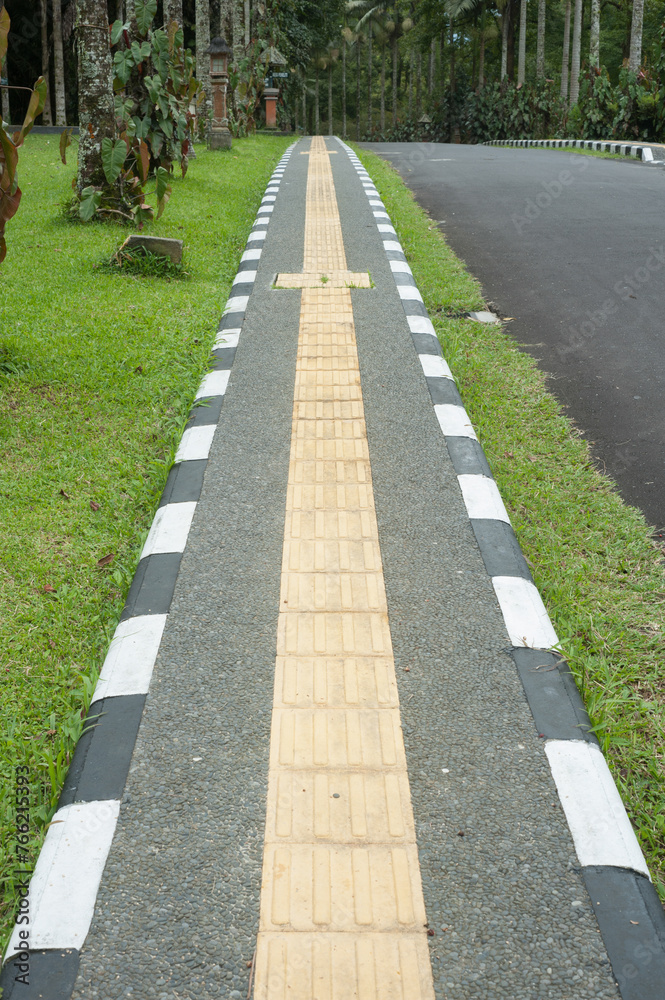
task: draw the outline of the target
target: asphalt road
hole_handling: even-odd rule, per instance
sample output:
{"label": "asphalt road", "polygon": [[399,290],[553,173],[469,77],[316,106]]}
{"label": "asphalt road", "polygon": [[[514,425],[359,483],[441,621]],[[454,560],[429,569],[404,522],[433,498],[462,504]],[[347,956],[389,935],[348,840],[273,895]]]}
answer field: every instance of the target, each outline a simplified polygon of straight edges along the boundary
{"label": "asphalt road", "polygon": [[420,203],[440,225],[449,243],[483,285],[484,294],[499,316],[514,317],[508,332],[554,376],[549,385],[590,442],[594,456],[616,482],[624,499],[642,510],[651,524],[663,529],[665,521],[665,170],[630,161],[619,161],[557,151],[435,144],[379,144],[367,146],[394,163]]}

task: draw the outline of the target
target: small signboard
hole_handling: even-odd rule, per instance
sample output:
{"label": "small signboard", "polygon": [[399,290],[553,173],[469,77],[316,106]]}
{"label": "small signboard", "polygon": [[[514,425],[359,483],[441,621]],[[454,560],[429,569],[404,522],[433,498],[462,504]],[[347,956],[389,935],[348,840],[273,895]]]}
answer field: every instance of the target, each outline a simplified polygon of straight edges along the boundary
{"label": "small signboard", "polygon": [[275,72],[272,74],[273,78],[288,79],[290,74],[287,72]]}

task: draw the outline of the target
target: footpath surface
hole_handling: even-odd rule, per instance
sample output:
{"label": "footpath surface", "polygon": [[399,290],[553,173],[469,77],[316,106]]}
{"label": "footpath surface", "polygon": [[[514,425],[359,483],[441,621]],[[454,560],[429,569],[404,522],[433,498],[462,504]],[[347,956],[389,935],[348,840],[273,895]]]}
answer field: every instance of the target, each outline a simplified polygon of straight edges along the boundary
{"label": "footpath surface", "polygon": [[3,969],[4,998],[94,1000],[252,997],[258,1000],[464,1000],[472,998],[523,1000],[658,1000],[665,977],[663,915],[640,851],[565,664],[549,651],[557,642],[385,209],[355,154],[336,139],[302,139],[283,157],[269,184],[221,322],[211,373],[204,379],[89,711],[92,725],[80,743],[26,899],[28,937],[18,924]]}

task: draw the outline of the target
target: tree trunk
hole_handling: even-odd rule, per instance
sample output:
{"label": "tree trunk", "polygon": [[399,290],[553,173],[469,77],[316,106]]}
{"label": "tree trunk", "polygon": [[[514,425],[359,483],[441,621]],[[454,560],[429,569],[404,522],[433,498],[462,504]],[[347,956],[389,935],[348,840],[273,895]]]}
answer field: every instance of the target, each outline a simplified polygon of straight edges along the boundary
{"label": "tree trunk", "polygon": [[433,37],[431,41],[430,47],[428,71],[428,95],[431,99],[434,89],[435,63],[436,41]]}
{"label": "tree trunk", "polygon": [[315,128],[314,133],[317,137],[320,132],[320,118],[319,89],[319,67],[317,62],[315,81]]}
{"label": "tree trunk", "polygon": [[119,20],[124,23],[124,0],[116,0],[115,16],[115,20]]}
{"label": "tree trunk", "polygon": [[250,0],[244,0],[244,43],[246,48],[250,45],[251,37],[251,13]]}
{"label": "tree trunk", "polygon": [[503,81],[507,76],[508,36],[509,38],[510,10],[510,5],[506,4],[502,17],[502,41],[501,64],[501,80]]}
{"label": "tree trunk", "polygon": [[48,39],[48,5],[47,0],[40,0],[41,16],[41,74],[44,78],[47,84],[47,92],[45,104],[42,116],[42,124],[49,127],[52,123],[50,92],[50,59]]}
{"label": "tree trunk", "polygon": [[171,22],[169,21],[175,20],[179,26],[183,27],[183,0],[163,0],[163,21],[165,25]]}
{"label": "tree trunk", "polygon": [[545,77],[545,40],[546,18],[546,0],[539,0],[538,7],[537,49],[536,68],[536,74],[537,78],[541,78]]}
{"label": "tree trunk", "polygon": [[[79,133],[78,174],[77,185],[79,193],[87,186],[107,187],[107,182],[103,171],[101,153],[102,140],[107,137],[113,140],[115,136],[115,119],[113,89],[113,64],[109,42],[108,25],[108,12],[106,0],[77,0],[76,38],[78,54]],[[59,0],[53,6],[59,8]]]}
{"label": "tree trunk", "polygon": [[342,137],[345,141],[347,137],[346,89],[347,84],[346,73],[346,48],[347,44],[346,39],[343,39],[342,44],[342,100]]}
{"label": "tree trunk", "polygon": [[360,129],[360,117],[361,95],[361,64],[360,41],[360,36],[356,36],[356,41],[356,137],[357,141],[360,141],[361,130]]}
{"label": "tree trunk", "polygon": [[564,23],[563,51],[562,58],[561,81],[561,89],[560,91],[562,99],[566,100],[568,96],[569,74],[570,46],[571,0],[566,0]]}
{"label": "tree trunk", "polygon": [[453,95],[456,89],[455,80],[455,56],[454,33],[454,26],[453,19],[451,16],[449,27],[450,68],[450,78],[449,82],[451,95]]}
{"label": "tree trunk", "polygon": [[368,133],[371,134],[372,128],[372,26],[370,21],[368,25]]}
{"label": "tree trunk", "polygon": [[527,0],[521,0],[520,13],[520,26],[519,43],[518,66],[518,76],[517,83],[519,87],[524,84],[525,76],[526,40],[527,4]]}
{"label": "tree trunk", "polygon": [[307,102],[306,83],[306,79],[303,84],[302,103],[303,132],[304,137],[307,133]]}
{"label": "tree trunk", "polygon": [[421,114],[421,89],[422,67],[422,53],[419,48],[416,58],[416,114],[419,118]]}
{"label": "tree trunk", "polygon": [[508,33],[507,42],[507,76],[512,81],[515,77],[515,38],[517,22],[517,7],[520,0],[507,0],[507,4],[509,8]]}
{"label": "tree trunk", "polygon": [[590,37],[590,67],[599,68],[600,64],[600,0],[591,0],[591,14]]}
{"label": "tree trunk", "polygon": [[380,104],[380,126],[382,134],[385,130],[385,96],[386,74],[386,51],[385,42],[383,42],[381,46],[381,81]]}
{"label": "tree trunk", "polygon": [[486,14],[486,7],[485,0],[481,3],[480,24],[480,37],[479,58],[478,89],[481,90],[484,85],[485,46]]}
{"label": "tree trunk", "polygon": [[573,26],[572,59],[570,81],[570,108],[577,104],[579,94],[579,82],[581,39],[582,5],[582,0],[574,0],[574,21]]}
{"label": "tree trunk", "polygon": [[136,25],[136,20],[134,0],[125,0],[125,20],[130,26],[130,33],[135,35]]}
{"label": "tree trunk", "polygon": [[643,26],[644,0],[633,0],[633,5],[630,46],[629,70],[634,73],[638,73],[640,69],[642,56],[642,38]]}
{"label": "tree trunk", "polygon": [[195,17],[196,42],[195,46],[196,56],[196,77],[203,87],[205,92],[205,101],[202,110],[202,116],[206,124],[206,135],[209,127],[208,114],[211,104],[210,57],[206,52],[210,44],[210,17],[209,0],[196,0]]}
{"label": "tree trunk", "polygon": [[414,64],[414,54],[413,49],[409,49],[409,56],[408,97],[408,116],[410,120],[413,115],[413,86]]}
{"label": "tree trunk", "polygon": [[[10,101],[10,92],[5,85],[0,87],[2,119],[8,124],[12,124],[11,120]],[[5,56],[4,64],[0,64],[0,78],[8,84],[8,78],[7,57]],[[4,7],[4,0],[0,0],[0,14]]]}
{"label": "tree trunk", "polygon": [[392,47],[392,123],[395,127],[397,123],[397,88],[398,66],[398,47],[397,38],[393,36]]}
{"label": "tree trunk", "polygon": [[328,67],[328,135],[332,137],[333,133],[333,79],[332,60],[330,60]]}
{"label": "tree trunk", "polygon": [[[66,126],[66,110],[64,64],[61,0],[53,0],[53,40],[54,74],[55,121],[57,126]],[[79,22],[82,18],[80,11],[87,8],[89,0],[77,0],[77,9]],[[106,13],[106,22],[109,17]]]}
{"label": "tree trunk", "polygon": [[243,54],[243,37],[244,33],[241,13],[243,10],[242,5],[242,0],[233,0],[233,58],[237,65]]}

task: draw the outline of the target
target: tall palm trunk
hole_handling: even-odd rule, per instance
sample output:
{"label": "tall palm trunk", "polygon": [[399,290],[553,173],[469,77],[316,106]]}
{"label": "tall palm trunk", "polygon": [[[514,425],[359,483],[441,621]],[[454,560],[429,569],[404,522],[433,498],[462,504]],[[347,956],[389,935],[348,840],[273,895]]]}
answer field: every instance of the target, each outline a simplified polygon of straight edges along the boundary
{"label": "tall palm trunk", "polygon": [[124,22],[124,4],[123,0],[116,0],[115,19]]}
{"label": "tall palm trunk", "polygon": [[163,20],[166,25],[173,20],[176,21],[179,26],[183,26],[183,0],[163,0]]}
{"label": "tall palm trunk", "polygon": [[392,123],[395,127],[397,123],[397,89],[398,67],[398,45],[396,36],[394,36],[392,42]]}
{"label": "tall palm trunk", "polygon": [[319,82],[320,72],[317,60],[315,79],[315,128],[314,133],[317,137],[320,133],[320,93]]}
{"label": "tall palm trunk", "polygon": [[486,7],[485,0],[481,3],[480,22],[480,36],[479,59],[478,88],[482,89],[484,85],[485,46],[486,14]]}
{"label": "tall palm trunk", "polygon": [[243,41],[244,30],[242,14],[243,10],[242,4],[242,0],[233,0],[233,57],[236,65],[242,57],[244,48]]}
{"label": "tall palm trunk", "polygon": [[561,89],[560,91],[562,99],[566,100],[568,96],[569,76],[570,46],[571,0],[566,0],[564,22],[563,51],[562,58],[561,81]]}
{"label": "tall palm trunk", "polygon": [[356,138],[359,142],[361,133],[360,122],[361,92],[361,64],[360,41],[359,34],[356,38]]}
{"label": "tall palm trunk", "polygon": [[580,62],[582,10],[582,0],[574,0],[574,21],[573,26],[572,59],[570,81],[570,97],[569,102],[571,107],[577,104],[579,93],[579,84]]}
{"label": "tall palm trunk", "polygon": [[[6,55],[4,64],[0,64],[0,77],[5,84],[5,86],[0,87],[2,119],[9,124],[11,123],[10,101],[9,96],[10,92],[7,88],[8,81],[7,60]],[[2,13],[4,6],[4,0],[0,0],[0,13]]]}
{"label": "tall palm trunk", "polygon": [[347,120],[346,97],[347,76],[346,73],[346,39],[344,39],[342,43],[342,128],[342,137],[345,141],[347,137]]}
{"label": "tall palm trunk", "polygon": [[[113,64],[108,37],[108,13],[106,0],[77,0],[76,38],[78,57],[79,135],[78,172],[77,185],[79,193],[88,185],[105,187],[106,181],[102,164],[101,148],[103,138],[113,139],[115,135],[115,117],[113,91]],[[59,8],[59,0],[53,6]]]}
{"label": "tall palm trunk", "polygon": [[455,74],[455,55],[454,32],[454,24],[453,19],[451,16],[449,26],[449,38],[450,60],[450,78],[449,82],[451,95],[453,95],[456,89]]}
{"label": "tall palm trunk", "polygon": [[546,0],[539,0],[538,7],[537,47],[536,70],[537,79],[545,77],[545,39],[546,17]]}
{"label": "tall palm trunk", "polygon": [[386,74],[386,53],[385,42],[383,42],[381,46],[381,77],[380,100],[380,124],[381,132],[383,133],[385,129],[385,96]]}
{"label": "tall palm trunk", "polygon": [[48,4],[47,0],[40,0],[41,16],[41,74],[44,78],[47,84],[47,91],[45,104],[42,117],[42,123],[48,127],[52,124],[50,89],[49,78],[50,80],[50,57],[48,39]]}
{"label": "tall palm trunk", "polygon": [[[55,112],[56,126],[66,126],[66,109],[64,63],[61,0],[53,0],[53,43]],[[81,10],[86,7],[86,0],[77,0],[77,11],[79,22],[81,19]],[[108,37],[105,41],[108,46]],[[106,20],[108,21],[108,14]]]}
{"label": "tall palm trunk", "polygon": [[590,48],[590,66],[597,68],[600,66],[600,0],[591,0]]}
{"label": "tall palm trunk", "polygon": [[210,56],[205,53],[210,44],[210,15],[209,0],[196,0],[195,13],[196,45],[196,76],[203,87],[206,95],[205,104],[202,112],[206,123],[206,133],[208,129],[207,116],[211,106]]}
{"label": "tall palm trunk", "polygon": [[250,0],[244,0],[244,42],[246,49],[249,45],[251,40],[251,11]]}
{"label": "tall palm trunk", "polygon": [[433,37],[430,46],[428,72],[428,96],[431,98],[433,94],[434,88],[435,63],[436,41]]}
{"label": "tall palm trunk", "polygon": [[303,134],[303,135],[307,135],[307,104],[306,83],[306,79],[303,84],[302,101]]}
{"label": "tall palm trunk", "polygon": [[409,120],[413,115],[413,87],[414,65],[414,54],[413,49],[409,49],[409,66],[408,89],[408,114]]}
{"label": "tall palm trunk", "polygon": [[518,77],[517,82],[519,86],[524,84],[525,76],[526,40],[527,0],[521,0],[520,13],[520,27],[519,42],[518,65]]}
{"label": "tall palm trunk", "polygon": [[368,133],[371,134],[372,128],[372,60],[373,56],[372,47],[372,26],[370,21],[368,25],[368,79],[367,83],[368,89]]}
{"label": "tall palm trunk", "polygon": [[333,136],[333,79],[332,60],[330,60],[328,67],[328,135]]}
{"label": "tall palm trunk", "polygon": [[420,118],[421,110],[421,89],[422,67],[422,53],[419,48],[416,58],[416,115]]}
{"label": "tall palm trunk", "polygon": [[633,0],[633,5],[630,47],[629,70],[635,73],[639,72],[641,64],[642,52],[642,38],[643,26],[644,0]]}
{"label": "tall palm trunk", "polygon": [[501,64],[501,81],[507,78],[508,44],[510,25],[510,18],[511,12],[509,3],[506,3],[502,17],[502,41]]}

